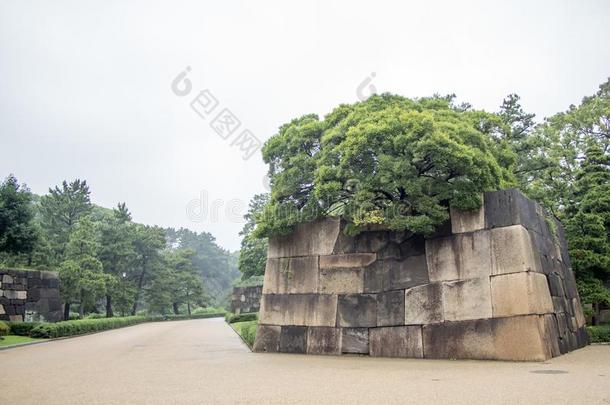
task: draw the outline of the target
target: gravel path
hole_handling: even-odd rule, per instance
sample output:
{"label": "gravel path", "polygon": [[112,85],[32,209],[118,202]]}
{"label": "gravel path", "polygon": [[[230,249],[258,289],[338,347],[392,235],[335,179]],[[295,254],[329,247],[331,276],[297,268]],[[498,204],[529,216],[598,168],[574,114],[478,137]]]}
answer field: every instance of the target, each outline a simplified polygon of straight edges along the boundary
{"label": "gravel path", "polygon": [[505,362],[384,359],[363,357],[333,357],[251,353],[221,318],[146,324],[86,336],[0,351],[0,404],[88,404],[267,404],[326,403],[349,404],[554,404],[610,404],[610,346],[591,346],[545,363],[513,363]]}

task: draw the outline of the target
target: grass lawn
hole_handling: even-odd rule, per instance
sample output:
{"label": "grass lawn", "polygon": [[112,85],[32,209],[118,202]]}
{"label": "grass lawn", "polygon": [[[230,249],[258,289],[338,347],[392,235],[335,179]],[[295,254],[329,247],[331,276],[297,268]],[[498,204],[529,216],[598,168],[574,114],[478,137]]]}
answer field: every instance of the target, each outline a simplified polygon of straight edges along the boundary
{"label": "grass lawn", "polygon": [[257,320],[248,321],[232,323],[230,325],[243,339],[251,348],[253,346],[254,342],[256,336]]}
{"label": "grass lawn", "polygon": [[44,340],[44,339],[33,338],[25,336],[7,335],[9,336],[3,336],[4,339],[0,340],[0,347],[4,347],[18,344]]}

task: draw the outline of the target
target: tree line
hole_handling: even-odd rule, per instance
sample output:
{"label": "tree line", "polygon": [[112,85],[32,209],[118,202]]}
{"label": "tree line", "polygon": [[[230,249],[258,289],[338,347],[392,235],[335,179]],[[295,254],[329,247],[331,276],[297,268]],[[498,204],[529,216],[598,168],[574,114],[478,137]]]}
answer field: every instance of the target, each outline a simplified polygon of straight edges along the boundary
{"label": "tree line", "polygon": [[198,233],[185,229],[164,228],[135,223],[125,204],[121,203],[111,210],[91,204],[89,187],[86,181],[76,180],[50,188],[48,194],[39,197],[35,195],[13,175],[9,175],[0,186],[0,266],[55,270],[59,272],[61,298],[64,304],[64,316],[67,320],[75,306],[81,317],[90,312],[103,312],[110,318],[116,313],[135,315],[140,309],[159,314],[186,312],[190,314],[192,308],[222,303],[237,273],[236,257],[216,244],[213,236],[207,232]]}

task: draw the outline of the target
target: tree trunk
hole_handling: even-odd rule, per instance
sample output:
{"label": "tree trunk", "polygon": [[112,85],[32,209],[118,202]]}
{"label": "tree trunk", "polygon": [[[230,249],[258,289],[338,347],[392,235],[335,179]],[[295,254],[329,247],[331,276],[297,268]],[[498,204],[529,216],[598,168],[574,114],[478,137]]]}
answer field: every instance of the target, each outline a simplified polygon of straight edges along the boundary
{"label": "tree trunk", "polygon": [[106,317],[109,318],[113,317],[112,302],[112,298],[110,295],[106,295]]}
{"label": "tree trunk", "polygon": [[70,307],[70,303],[68,302],[64,304],[64,320],[69,320]]}
{"label": "tree trunk", "polygon": [[189,316],[191,316],[191,312],[190,299],[188,291],[187,291],[186,295],[187,303],[187,311]]}
{"label": "tree trunk", "polygon": [[592,324],[596,326],[599,325],[600,311],[600,304],[599,302],[595,302],[593,305],[594,312],[592,318]]}
{"label": "tree trunk", "polygon": [[[82,298],[81,299],[79,307],[79,318],[82,319],[84,318],[84,301]],[[83,296],[83,292],[81,290],[81,297],[82,297]]]}
{"label": "tree trunk", "polygon": [[177,303],[173,303],[173,311],[175,315],[179,315],[179,304]]}
{"label": "tree trunk", "polygon": [[144,259],[142,267],[143,269],[140,275],[138,282],[138,287],[136,293],[135,299],[133,304],[132,313],[131,315],[134,316],[136,315],[138,302],[139,300],[141,290],[143,286],[144,278],[146,271],[146,262]]}

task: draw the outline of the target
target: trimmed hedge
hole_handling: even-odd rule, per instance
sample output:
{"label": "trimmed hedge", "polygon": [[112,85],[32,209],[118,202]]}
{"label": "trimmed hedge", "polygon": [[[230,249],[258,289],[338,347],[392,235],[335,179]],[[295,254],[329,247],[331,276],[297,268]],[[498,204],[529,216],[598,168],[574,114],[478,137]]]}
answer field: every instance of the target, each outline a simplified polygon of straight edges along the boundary
{"label": "trimmed hedge", "polygon": [[606,325],[592,326],[587,326],[587,331],[589,335],[590,343],[605,343],[610,342],[610,324]]}
{"label": "trimmed hedge", "polygon": [[86,319],[63,321],[55,323],[42,323],[31,329],[30,336],[36,338],[54,338],[78,335],[130,326],[145,322],[166,321],[193,319],[199,319],[217,317],[222,317],[224,314],[201,314],[199,315],[170,315],[164,316],[160,315],[152,316],[133,316],[123,317],[101,318]]}
{"label": "trimmed hedge", "polygon": [[30,336],[31,330],[41,324],[40,322],[9,322],[10,329],[11,335],[26,336]]}
{"label": "trimmed hedge", "polygon": [[251,321],[258,320],[258,313],[248,313],[238,314],[228,313],[225,315],[225,319],[227,323],[233,323]]}

